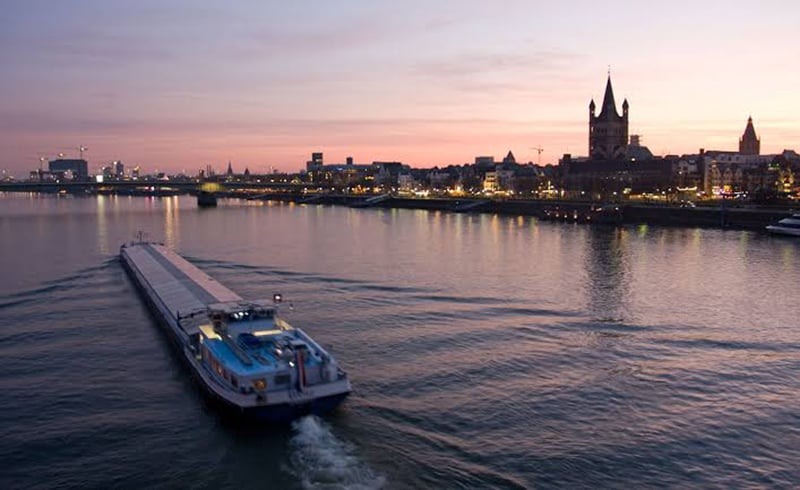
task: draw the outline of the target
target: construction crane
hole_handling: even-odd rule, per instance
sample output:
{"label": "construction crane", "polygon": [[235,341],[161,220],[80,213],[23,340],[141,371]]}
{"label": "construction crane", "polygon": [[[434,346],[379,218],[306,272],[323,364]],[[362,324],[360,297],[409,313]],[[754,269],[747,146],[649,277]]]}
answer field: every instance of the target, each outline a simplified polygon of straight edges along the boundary
{"label": "construction crane", "polygon": [[539,147],[531,147],[529,148],[537,151],[537,159],[538,165],[541,165],[541,155],[544,150],[543,148]]}

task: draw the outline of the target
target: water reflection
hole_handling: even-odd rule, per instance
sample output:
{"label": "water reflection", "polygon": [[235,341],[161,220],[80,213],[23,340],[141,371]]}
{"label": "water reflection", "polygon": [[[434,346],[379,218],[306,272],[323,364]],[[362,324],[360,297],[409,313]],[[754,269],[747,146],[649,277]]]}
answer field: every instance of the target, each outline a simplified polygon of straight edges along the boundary
{"label": "water reflection", "polygon": [[793,272],[796,259],[796,247],[791,245],[787,245],[781,248],[781,262],[785,270]]}
{"label": "water reflection", "polygon": [[180,239],[180,226],[179,201],[177,197],[168,197],[164,199],[164,218],[165,242],[167,246],[174,248]]}
{"label": "water reflection", "polygon": [[587,274],[585,288],[587,295],[589,311],[593,317],[605,320],[623,320],[625,316],[625,298],[629,296],[630,278],[630,253],[628,249],[629,232],[622,228],[601,227],[592,227],[587,230],[589,248],[585,254]]}
{"label": "water reflection", "polygon": [[106,203],[108,199],[107,196],[101,195],[97,195],[97,220],[98,228],[97,232],[98,244],[98,250],[104,254],[109,254],[108,231],[108,223],[106,213]]}

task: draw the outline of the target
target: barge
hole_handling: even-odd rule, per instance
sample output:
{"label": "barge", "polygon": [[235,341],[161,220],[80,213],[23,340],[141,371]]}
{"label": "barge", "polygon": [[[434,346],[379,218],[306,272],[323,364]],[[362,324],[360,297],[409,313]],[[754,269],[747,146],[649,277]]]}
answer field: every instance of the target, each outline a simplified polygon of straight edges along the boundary
{"label": "barge", "polygon": [[301,329],[293,327],[278,315],[279,294],[270,300],[247,301],[197,268],[175,252],[160,244],[144,242],[123,244],[120,250],[121,262],[166,333],[206,393],[231,413],[269,423],[284,423],[307,414],[324,415],[337,407],[351,391],[350,379],[330,354]]}

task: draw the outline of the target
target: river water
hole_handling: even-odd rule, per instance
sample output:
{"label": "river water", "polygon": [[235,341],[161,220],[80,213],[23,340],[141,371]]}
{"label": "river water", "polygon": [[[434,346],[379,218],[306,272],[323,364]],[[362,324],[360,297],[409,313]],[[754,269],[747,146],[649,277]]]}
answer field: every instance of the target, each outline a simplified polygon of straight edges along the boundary
{"label": "river water", "polygon": [[[750,232],[634,226],[616,228],[541,222],[527,217],[222,201],[217,209],[198,209],[191,198],[81,197],[0,195],[0,488],[489,488],[701,486],[705,487],[796,486],[800,483],[800,242]],[[118,247],[140,230],[176,249],[189,260],[246,298],[266,298],[279,291],[294,305],[287,318],[331,350],[350,375],[355,390],[336,413],[323,419],[305,418],[286,428],[250,428],[222,418],[203,400],[117,261]]]}

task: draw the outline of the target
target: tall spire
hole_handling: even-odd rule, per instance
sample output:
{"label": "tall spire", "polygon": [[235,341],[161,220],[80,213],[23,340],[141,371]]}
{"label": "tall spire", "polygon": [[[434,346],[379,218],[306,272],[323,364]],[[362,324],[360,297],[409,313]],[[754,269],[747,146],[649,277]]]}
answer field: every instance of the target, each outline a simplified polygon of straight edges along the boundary
{"label": "tall spire", "polygon": [[755,132],[752,117],[748,117],[746,128],[742,136],[739,141],[739,153],[747,155],[756,155],[760,154],[760,141]]}
{"label": "tall spire", "polygon": [[746,138],[750,137],[752,138],[756,138],[756,134],[754,128],[752,118],[753,117],[749,116],[747,122],[746,129],[745,129],[743,137]]}
{"label": "tall spire", "polygon": [[598,117],[602,119],[603,118],[609,115],[613,115],[618,118],[620,117],[617,111],[614,98],[613,90],[610,78],[610,75],[608,76],[606,88],[600,114]]}

